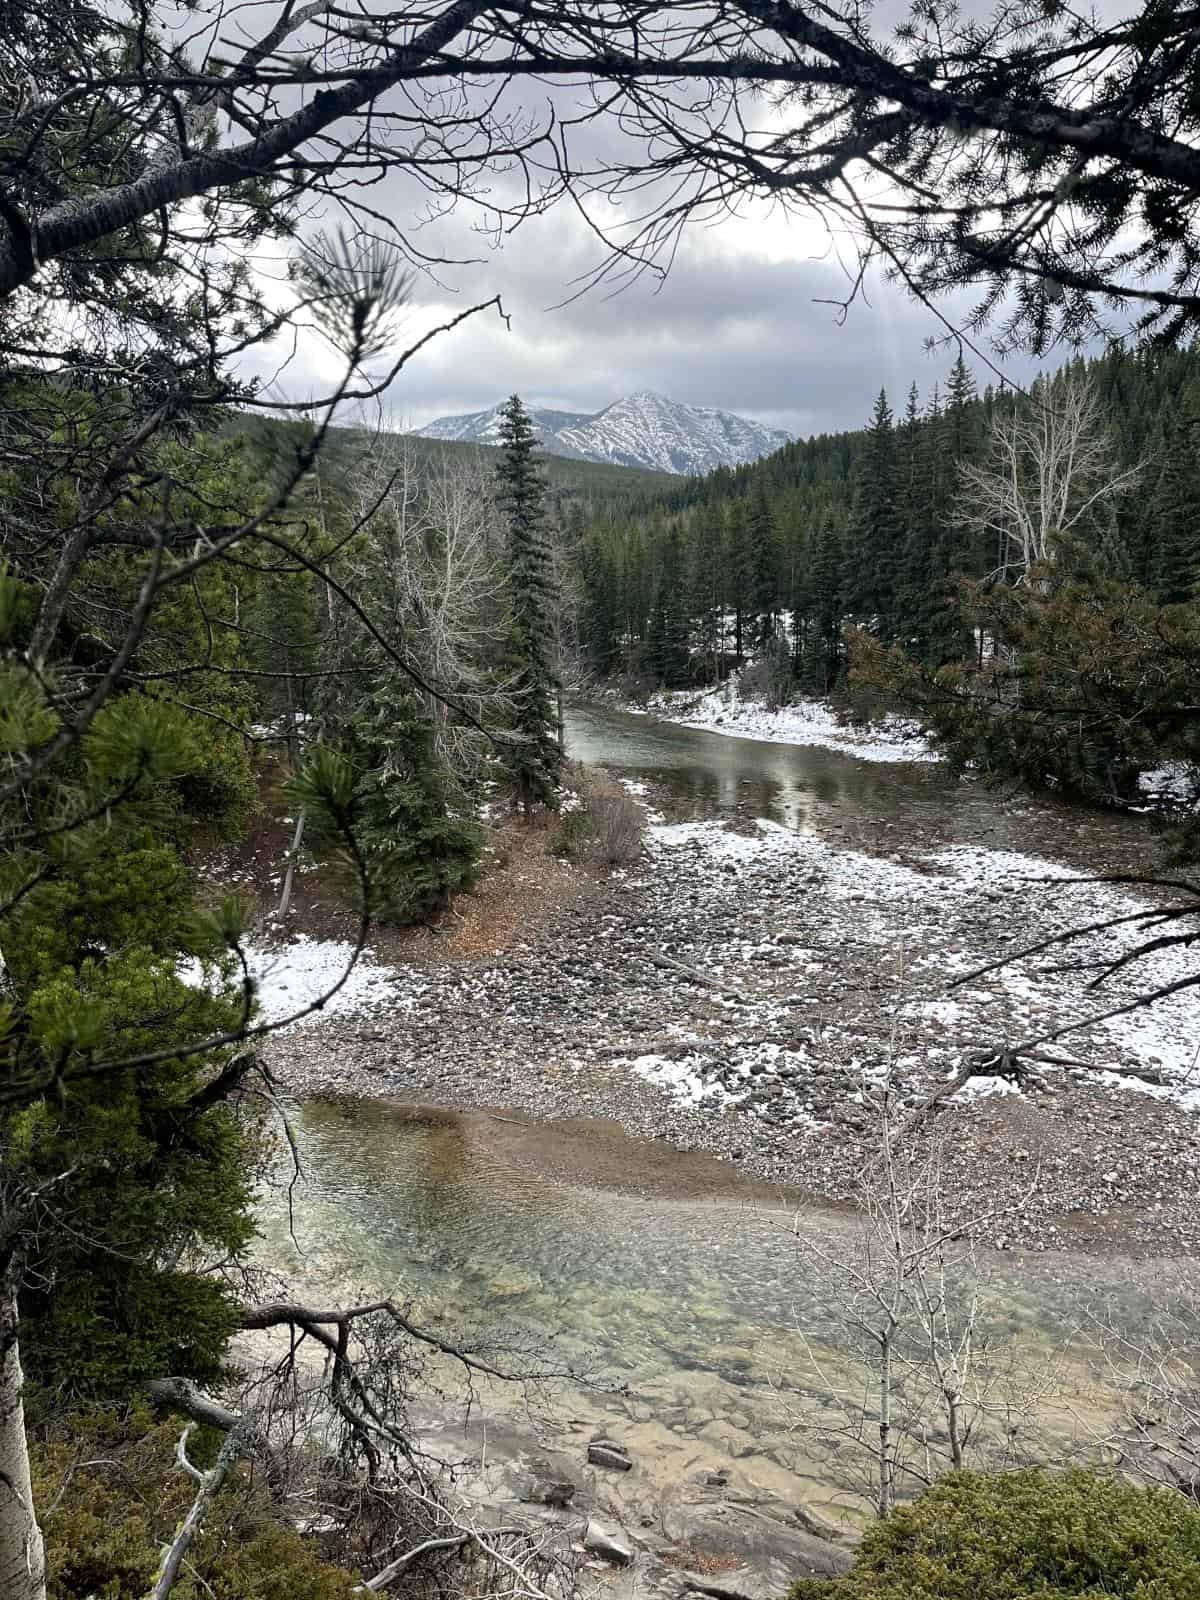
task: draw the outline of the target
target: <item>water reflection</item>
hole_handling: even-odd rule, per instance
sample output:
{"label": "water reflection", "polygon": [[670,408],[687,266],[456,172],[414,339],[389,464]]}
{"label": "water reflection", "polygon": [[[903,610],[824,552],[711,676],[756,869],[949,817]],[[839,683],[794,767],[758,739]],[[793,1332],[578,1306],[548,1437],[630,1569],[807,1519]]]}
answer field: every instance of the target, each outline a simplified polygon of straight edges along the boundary
{"label": "water reflection", "polygon": [[625,776],[652,781],[669,791],[680,816],[697,819],[730,812],[769,817],[803,833],[818,832],[835,820],[828,814],[841,806],[862,808],[890,817],[907,803],[946,804],[956,790],[940,771],[927,765],[869,763],[817,746],[798,746],[729,737],[605,709],[577,706],[567,717],[568,750],[574,758],[620,770]]}
{"label": "water reflection", "polygon": [[575,706],[567,713],[567,750],[574,759],[605,766],[627,778],[650,783],[670,797],[671,814],[686,821],[722,816],[768,817],[801,833],[835,839],[844,834],[870,849],[889,850],[901,841],[926,838],[943,845],[958,842],[1071,855],[1085,835],[1088,849],[1146,850],[1146,829],[1139,821],[1090,811],[1046,797],[1000,795],[976,783],[957,783],[938,764],[867,761],[818,746],[801,746],[730,737],[599,707]]}

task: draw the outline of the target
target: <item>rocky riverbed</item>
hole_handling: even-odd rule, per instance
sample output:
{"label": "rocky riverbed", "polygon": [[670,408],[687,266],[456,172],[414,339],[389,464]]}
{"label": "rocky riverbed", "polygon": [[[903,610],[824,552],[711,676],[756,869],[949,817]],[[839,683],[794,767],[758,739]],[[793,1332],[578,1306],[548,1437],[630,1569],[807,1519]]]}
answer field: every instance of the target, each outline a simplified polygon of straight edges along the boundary
{"label": "rocky riverbed", "polygon": [[[629,1133],[724,1157],[751,1176],[792,1185],[817,1200],[849,1202],[879,1137],[871,1093],[888,1073],[903,1115],[959,1075],[964,1066],[1133,997],[1139,984],[1170,982],[1184,971],[1185,954],[1117,975],[1097,996],[1085,988],[1094,971],[1050,972],[1064,960],[1058,951],[951,986],[976,968],[1069,926],[1126,914],[1146,904],[1115,886],[1071,883],[1076,871],[1032,856],[927,841],[872,854],[761,822],[659,822],[649,827],[643,861],[540,919],[530,937],[495,955],[420,957],[400,965],[364,967],[345,1006],[273,1038],[268,1051],[282,1083],[299,1095],[372,1095],[454,1107],[509,1108],[538,1118],[609,1117]],[[1188,994],[1062,1035],[1021,1091],[995,1072],[975,1077],[931,1120],[947,1131],[942,1158],[948,1188],[966,1213],[1011,1205],[992,1230],[999,1245],[1187,1252],[1200,1236],[1194,1205],[1200,1156],[1197,1005]],[[1129,925],[1070,947],[1076,962],[1119,953]],[[275,992],[312,951],[301,941],[273,952]],[[282,991],[284,1001],[303,997],[299,980]]]}

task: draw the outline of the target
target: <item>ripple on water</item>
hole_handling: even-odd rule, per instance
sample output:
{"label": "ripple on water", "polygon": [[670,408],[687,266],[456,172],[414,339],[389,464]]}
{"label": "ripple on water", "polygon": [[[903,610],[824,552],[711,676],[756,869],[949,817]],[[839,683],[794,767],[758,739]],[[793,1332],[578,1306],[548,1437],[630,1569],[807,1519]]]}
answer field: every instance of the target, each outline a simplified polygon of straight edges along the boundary
{"label": "ripple on water", "polygon": [[[796,1457],[786,1411],[825,1383],[861,1384],[863,1378],[819,1272],[797,1253],[790,1206],[769,1207],[761,1193],[746,1203],[682,1200],[582,1187],[537,1172],[523,1147],[519,1162],[506,1155],[495,1123],[484,1116],[439,1115],[425,1121],[375,1103],[300,1107],[295,1124],[306,1177],[296,1196],[297,1257],[288,1237],[284,1207],[278,1195],[263,1200],[263,1249],[273,1264],[329,1294],[390,1294],[438,1325],[551,1352],[594,1380],[623,1386],[624,1415],[650,1414],[681,1439],[702,1440],[715,1458],[745,1457],[750,1447],[778,1462]],[[1145,1314],[1150,1279],[1129,1264],[1064,1257],[996,1256],[993,1328],[1048,1354],[1080,1324],[1085,1308],[1109,1293],[1119,1296],[1127,1321]],[[854,1249],[855,1226],[848,1218],[812,1211],[799,1224],[841,1256]],[[639,1157],[662,1166],[663,1149],[626,1140],[625,1166],[633,1177]],[[561,1169],[553,1147],[568,1131],[553,1123],[539,1130],[551,1172]],[[806,1361],[802,1333],[821,1359],[820,1378]]]}

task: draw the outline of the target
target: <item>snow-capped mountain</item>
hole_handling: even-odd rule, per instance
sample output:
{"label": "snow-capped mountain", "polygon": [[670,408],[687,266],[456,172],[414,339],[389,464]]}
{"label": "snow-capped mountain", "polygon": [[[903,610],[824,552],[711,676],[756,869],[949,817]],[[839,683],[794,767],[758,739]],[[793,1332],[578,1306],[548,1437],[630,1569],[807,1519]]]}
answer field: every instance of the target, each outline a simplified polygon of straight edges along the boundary
{"label": "snow-capped mountain", "polygon": [[[683,474],[697,474],[758,459],[791,441],[790,434],[715,408],[689,406],[646,390],[618,400],[595,415],[529,408],[542,448],[549,454]],[[414,431],[422,437],[494,444],[499,441],[501,404],[488,410],[438,419]]]}

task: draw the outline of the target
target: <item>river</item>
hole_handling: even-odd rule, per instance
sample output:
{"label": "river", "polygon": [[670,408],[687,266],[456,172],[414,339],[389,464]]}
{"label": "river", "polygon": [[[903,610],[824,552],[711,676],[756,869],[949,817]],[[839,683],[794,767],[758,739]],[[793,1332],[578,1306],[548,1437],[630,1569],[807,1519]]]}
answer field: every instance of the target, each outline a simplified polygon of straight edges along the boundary
{"label": "river", "polygon": [[[295,1125],[305,1175],[295,1194],[294,1235],[278,1190],[263,1204],[263,1258],[293,1279],[332,1295],[388,1295],[410,1304],[417,1319],[483,1346],[530,1353],[534,1366],[571,1367],[575,1376],[547,1387],[536,1426],[538,1442],[579,1455],[579,1437],[600,1428],[628,1443],[644,1481],[665,1488],[699,1472],[733,1473],[751,1492],[798,1500],[836,1519],[859,1517],[848,1454],[799,1427],[803,1415],[841,1391],[859,1397],[867,1380],[861,1334],[846,1330],[832,1258],[861,1260],[859,1225],[843,1213],[796,1209],[786,1193],[740,1182],[724,1164],[639,1144],[609,1129],[553,1122],[539,1130],[486,1112],[431,1114],[363,1101],[298,1106]],[[570,718],[570,754],[654,785],[679,817],[765,816],[801,832],[883,837],[891,829],[1012,846],[1030,839],[1065,854],[1081,835],[1081,815],[1063,806],[1007,806],[976,790],[954,786],[935,766],[878,766],[817,748],[758,743],[590,709]],[[987,1287],[981,1325],[1021,1375],[1023,1390],[1044,1386],[1039,1428],[1062,1444],[1108,1414],[1113,1396],[1094,1368],[1090,1313],[1107,1302],[1123,1327],[1139,1326],[1158,1292],[1160,1272],[1152,1263],[983,1249],[977,1275]],[[511,1425],[519,1403],[499,1389],[486,1402]],[[596,1181],[599,1147],[622,1182]],[[1105,825],[1104,834],[1119,849],[1129,827]],[[691,1182],[658,1182],[673,1162]]]}
{"label": "river", "polygon": [[1146,827],[1137,820],[1098,813],[1067,803],[989,790],[981,784],[956,782],[939,763],[872,762],[816,745],[791,745],[723,735],[607,708],[574,707],[566,720],[568,754],[576,760],[605,767],[668,797],[672,815],[695,821],[713,817],[765,817],[799,833],[886,851],[897,837],[1031,851],[1069,859],[1082,856],[1099,866],[1144,858]]}

